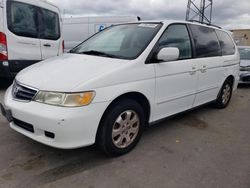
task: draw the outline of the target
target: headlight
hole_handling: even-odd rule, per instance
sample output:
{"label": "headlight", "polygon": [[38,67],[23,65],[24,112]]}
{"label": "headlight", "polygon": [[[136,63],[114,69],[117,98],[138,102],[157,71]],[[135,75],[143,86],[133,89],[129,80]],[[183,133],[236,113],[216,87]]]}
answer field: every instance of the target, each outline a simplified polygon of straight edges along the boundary
{"label": "headlight", "polygon": [[89,92],[77,93],[67,93],[51,92],[39,91],[38,93],[33,100],[37,102],[53,105],[59,106],[72,107],[77,107],[89,105],[91,103],[95,96],[95,92],[93,91]]}

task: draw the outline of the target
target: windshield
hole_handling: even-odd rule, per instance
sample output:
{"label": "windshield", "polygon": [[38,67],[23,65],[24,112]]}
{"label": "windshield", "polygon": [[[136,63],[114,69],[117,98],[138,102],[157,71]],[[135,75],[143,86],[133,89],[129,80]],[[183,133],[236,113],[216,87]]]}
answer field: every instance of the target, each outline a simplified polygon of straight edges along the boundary
{"label": "windshield", "polygon": [[113,58],[128,59],[134,59],[138,57],[145,49],[159,30],[163,24],[157,23],[139,23],[137,24],[130,24],[113,26],[95,35],[72,50],[71,49],[71,53],[85,54],[90,55],[109,57]]}
{"label": "windshield", "polygon": [[239,48],[240,58],[244,60],[250,60],[250,48]]}

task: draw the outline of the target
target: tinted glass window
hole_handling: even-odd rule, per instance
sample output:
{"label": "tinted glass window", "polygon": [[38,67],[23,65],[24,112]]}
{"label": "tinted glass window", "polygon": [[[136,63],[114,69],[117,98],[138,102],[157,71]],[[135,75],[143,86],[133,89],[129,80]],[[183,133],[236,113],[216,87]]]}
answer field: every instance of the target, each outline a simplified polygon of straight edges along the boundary
{"label": "tinted glass window", "polygon": [[180,53],[179,59],[184,59],[191,58],[192,56],[191,44],[188,31],[185,25],[173,25],[169,26],[160,39],[158,43],[160,49],[164,47],[176,47],[179,49]]}
{"label": "tinted glass window", "polygon": [[38,37],[38,33],[37,14],[37,10],[35,6],[30,5],[18,2],[15,2],[7,1],[8,3],[8,27],[10,31],[17,35],[25,37],[37,38]]}
{"label": "tinted glass window", "polygon": [[42,9],[41,8],[43,24],[43,28],[41,34],[41,38],[44,39],[52,40],[56,40],[60,38],[60,27],[58,14],[48,10]]}
{"label": "tinted glass window", "polygon": [[235,47],[233,42],[229,35],[225,32],[218,30],[216,30],[216,33],[218,37],[220,44],[220,45],[222,49],[222,55],[233,55],[235,52]]}
{"label": "tinted glass window", "polygon": [[221,56],[221,50],[217,36],[214,30],[214,29],[196,25],[190,25],[190,26],[193,36],[196,49],[196,56],[199,58],[204,57]]}

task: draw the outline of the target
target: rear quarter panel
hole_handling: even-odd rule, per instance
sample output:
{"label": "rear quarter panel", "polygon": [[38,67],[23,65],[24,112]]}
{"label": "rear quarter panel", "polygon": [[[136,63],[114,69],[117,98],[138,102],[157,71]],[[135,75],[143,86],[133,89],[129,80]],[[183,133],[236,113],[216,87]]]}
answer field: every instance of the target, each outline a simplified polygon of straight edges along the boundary
{"label": "rear quarter panel", "polygon": [[223,83],[227,77],[231,75],[234,76],[234,85],[233,90],[236,90],[238,85],[239,79],[240,61],[240,55],[237,47],[232,37],[232,34],[228,32],[229,35],[235,46],[235,53],[234,55],[222,56],[223,58],[223,65],[225,70],[224,73],[224,78]]}

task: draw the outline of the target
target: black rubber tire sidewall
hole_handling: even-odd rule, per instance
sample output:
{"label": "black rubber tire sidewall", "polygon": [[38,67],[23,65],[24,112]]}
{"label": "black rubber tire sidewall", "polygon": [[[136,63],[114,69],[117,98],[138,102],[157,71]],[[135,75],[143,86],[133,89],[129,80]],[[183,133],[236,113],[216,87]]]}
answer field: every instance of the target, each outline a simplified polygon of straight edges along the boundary
{"label": "black rubber tire sidewall", "polygon": [[[126,99],[119,102],[114,105],[106,114],[100,126],[101,126],[98,135],[98,144],[104,153],[108,155],[109,156],[119,156],[129,152],[130,151],[136,146],[140,139],[144,130],[145,125],[146,121],[145,114],[140,104],[139,104],[135,101],[130,99]],[[126,110],[131,110],[135,111],[138,115],[140,120],[140,125],[138,134],[134,141],[126,148],[120,149],[122,148],[117,148],[114,144],[112,140],[112,131],[113,125],[119,115]]]}
{"label": "black rubber tire sidewall", "polygon": [[[233,88],[233,84],[230,80],[226,80],[223,85],[218,96],[216,102],[215,100],[215,105],[218,109],[222,109],[227,107],[229,104],[231,100]],[[229,99],[226,104],[223,103],[223,99],[222,98],[223,94],[223,90],[224,90],[227,84],[231,85],[230,86],[231,92],[230,90],[230,95]]]}

